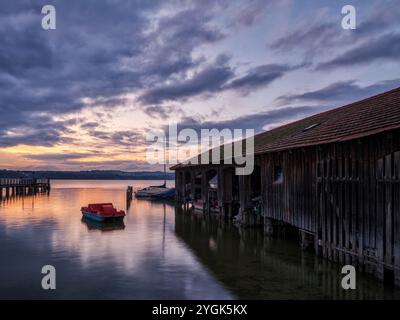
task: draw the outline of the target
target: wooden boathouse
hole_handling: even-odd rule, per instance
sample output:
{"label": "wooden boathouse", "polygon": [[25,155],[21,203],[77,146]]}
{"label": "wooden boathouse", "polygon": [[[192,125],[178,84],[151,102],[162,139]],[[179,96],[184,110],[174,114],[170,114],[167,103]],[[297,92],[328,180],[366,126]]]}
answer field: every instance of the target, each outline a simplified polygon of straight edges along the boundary
{"label": "wooden boathouse", "polygon": [[[234,165],[224,163],[223,156],[220,164],[179,164],[171,168],[176,171],[176,200],[185,207],[200,199],[205,203],[204,211],[210,211],[212,202],[218,204],[212,208],[223,216],[235,217],[245,225],[264,225],[265,234],[273,234],[280,228],[298,228],[302,247],[311,249],[326,258],[342,264],[351,264],[386,281],[400,285],[400,87],[381,94],[273,129],[255,136],[255,167],[253,173],[247,176],[235,176]],[[212,178],[217,180],[217,187],[214,194],[209,182]],[[212,193],[217,201],[209,201]]]}
{"label": "wooden boathouse", "polygon": [[19,196],[30,195],[38,193],[42,193],[50,191],[50,179],[29,179],[21,178],[23,179],[17,178],[19,179],[13,178],[0,178],[0,199],[4,197],[7,198],[13,196]]}

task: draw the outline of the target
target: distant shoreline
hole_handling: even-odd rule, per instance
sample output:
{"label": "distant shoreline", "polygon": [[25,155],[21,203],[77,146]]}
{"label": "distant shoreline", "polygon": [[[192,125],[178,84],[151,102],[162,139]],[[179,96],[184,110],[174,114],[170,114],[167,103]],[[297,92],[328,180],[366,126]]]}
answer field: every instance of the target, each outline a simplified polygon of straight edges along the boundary
{"label": "distant shoreline", "polygon": [[[162,178],[107,178],[109,179],[103,178],[48,178],[51,180],[100,180],[114,181],[118,181],[138,180],[158,180],[162,181],[164,180],[163,176]],[[175,179],[173,178],[168,178],[167,176],[166,180],[169,181],[171,181]]]}
{"label": "distant shoreline", "polygon": [[0,170],[0,178],[31,178],[42,179],[44,178],[54,180],[165,180],[175,180],[175,174],[169,172],[165,173],[160,171],[152,172],[146,171],[128,172],[113,170],[103,170],[81,171],[29,171],[23,170],[19,171],[9,170]]}

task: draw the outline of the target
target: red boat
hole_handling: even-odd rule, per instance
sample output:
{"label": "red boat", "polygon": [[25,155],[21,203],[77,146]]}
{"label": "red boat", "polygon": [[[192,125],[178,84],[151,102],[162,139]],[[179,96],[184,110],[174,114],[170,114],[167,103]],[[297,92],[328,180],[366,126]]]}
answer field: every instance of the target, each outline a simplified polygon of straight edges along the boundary
{"label": "red boat", "polygon": [[98,203],[96,204],[90,204],[86,207],[81,207],[81,211],[84,217],[97,221],[104,222],[104,221],[117,220],[121,220],[125,217],[125,213],[123,210],[119,210],[119,211],[115,208],[114,207],[112,203]]}

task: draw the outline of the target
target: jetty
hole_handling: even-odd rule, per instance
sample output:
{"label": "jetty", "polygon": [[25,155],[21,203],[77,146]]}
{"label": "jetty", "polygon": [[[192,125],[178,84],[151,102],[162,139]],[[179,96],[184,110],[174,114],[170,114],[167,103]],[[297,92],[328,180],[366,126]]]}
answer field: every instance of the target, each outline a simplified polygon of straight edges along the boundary
{"label": "jetty", "polygon": [[219,163],[212,162],[208,163],[190,161],[176,165],[171,168],[175,170],[176,200],[185,209],[200,201],[204,204],[203,212],[210,212],[210,205],[218,204],[212,211],[224,217],[233,218],[248,227],[263,226],[265,235],[273,235],[283,228],[297,228],[301,248],[311,250],[323,257],[343,265],[350,264],[387,282],[400,285],[400,87],[357,102],[311,116],[259,134],[254,137],[254,156],[255,166],[252,174],[239,176],[235,172],[235,164],[221,156]]}
{"label": "jetty", "polygon": [[12,178],[0,178],[0,198],[6,198],[10,197],[17,196],[31,195],[39,193],[45,193],[50,191],[50,179],[42,179]]}

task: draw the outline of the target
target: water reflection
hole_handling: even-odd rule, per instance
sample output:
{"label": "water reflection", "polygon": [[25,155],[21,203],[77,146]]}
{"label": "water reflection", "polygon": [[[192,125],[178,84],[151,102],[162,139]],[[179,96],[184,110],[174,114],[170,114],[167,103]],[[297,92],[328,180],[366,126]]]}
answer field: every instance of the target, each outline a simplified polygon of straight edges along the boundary
{"label": "water reflection", "polygon": [[[0,298],[55,298],[100,299],[110,298],[131,299],[192,299],[219,298],[228,299],[236,297],[220,284],[176,236],[174,230],[175,213],[173,205],[133,200],[124,220],[124,229],[113,226],[114,230],[108,231],[82,221],[80,206],[94,202],[103,202],[110,199],[118,209],[126,206],[125,192],[126,186],[141,183],[146,186],[151,181],[108,183],[104,182],[62,182],[54,183],[50,195],[11,199],[0,202],[0,257]],[[53,291],[45,291],[41,289],[41,267],[46,264],[54,265],[57,270],[57,289]]]}
{"label": "water reflection", "polygon": [[[371,280],[359,276],[357,292],[345,292],[339,288],[340,274],[337,266],[317,259],[311,254],[302,253],[295,242],[264,238],[262,230],[240,229],[229,223],[212,217],[181,212],[170,203],[134,199],[127,210],[127,214],[122,224],[100,225],[82,219],[80,208],[88,203],[110,201],[118,208],[127,208],[125,189],[129,185],[140,187],[157,183],[149,181],[55,181],[50,194],[6,199],[0,202],[0,298],[49,299],[71,298],[78,299],[220,299],[244,298],[269,299],[288,298],[292,299],[319,298],[399,298],[399,294]],[[57,288],[54,292],[41,290],[41,267],[47,264],[54,265],[57,270]]]}
{"label": "water reflection", "polygon": [[92,220],[84,217],[81,219],[82,223],[86,225],[88,230],[93,230],[108,231],[121,230],[125,229],[125,225],[123,221],[118,220],[120,221],[106,222],[107,223],[94,221]]}
{"label": "water reflection", "polygon": [[365,276],[357,276],[357,290],[344,291],[340,285],[342,277],[339,266],[324,260],[317,258],[314,254],[300,251],[297,243],[291,240],[281,240],[264,237],[262,230],[246,229],[240,229],[231,223],[212,216],[184,212],[177,208],[175,218],[175,232],[192,250],[204,265],[230,290],[243,299],[387,299],[400,298],[400,291],[389,287],[385,287],[380,283]]}

